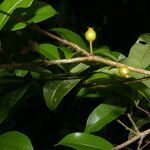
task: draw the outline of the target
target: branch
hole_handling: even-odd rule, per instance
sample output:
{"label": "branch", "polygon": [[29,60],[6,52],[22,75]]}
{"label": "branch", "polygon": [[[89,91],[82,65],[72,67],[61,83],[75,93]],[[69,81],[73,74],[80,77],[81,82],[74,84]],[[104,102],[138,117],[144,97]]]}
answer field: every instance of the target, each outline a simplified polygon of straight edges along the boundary
{"label": "branch", "polygon": [[143,149],[148,146],[150,143],[150,141],[147,141],[149,142],[145,142],[147,143],[141,147],[141,150],[145,150]]}
{"label": "branch", "polygon": [[[64,59],[52,61],[46,61],[47,66],[48,65],[61,64],[73,63],[78,62],[97,62],[101,63],[115,67],[118,67],[125,66],[124,64],[116,62],[109,60],[106,59],[100,56],[99,56],[90,55],[86,57],[81,57],[69,59]],[[139,73],[143,74],[150,75],[150,71],[138,68],[136,68],[126,65],[127,66],[129,70]]]}
{"label": "branch", "polygon": [[78,52],[80,52],[84,55],[87,56],[91,56],[91,54],[87,52],[88,51],[84,49],[79,46],[78,45],[67,40],[59,37],[51,33],[50,33],[43,29],[34,24],[30,27],[35,30],[36,30],[41,33],[45,35],[58,41],[65,45],[69,46]]}
{"label": "branch", "polygon": [[[100,84],[92,85],[91,83],[90,88],[91,89],[104,88],[110,87],[113,86],[123,85],[127,85],[136,83],[148,80],[150,80],[150,79],[149,75],[148,77],[145,77],[132,80],[119,82],[115,83],[117,82],[113,83],[107,84]],[[149,113],[148,115],[148,111],[147,113],[145,112],[148,116],[149,115],[150,115]],[[136,107],[138,107],[137,105]]]}
{"label": "branch", "polygon": [[[44,61],[39,63],[39,62],[37,63],[33,62],[33,64],[31,63],[26,63],[14,64],[16,63],[12,64],[4,64],[0,65],[1,68],[6,68],[4,67],[9,68],[9,67],[12,68],[17,68],[18,65],[18,67],[22,66],[21,67],[25,66],[25,68],[27,64],[27,66],[31,65],[31,66],[34,65],[34,66],[38,65],[36,66],[41,65],[48,65],[46,66],[50,65],[61,64],[66,64],[78,62],[97,62],[112,66],[117,67],[125,66],[124,64],[116,62],[109,60],[106,59],[100,56],[88,55],[90,56],[84,57],[80,57],[69,59],[53,60],[50,61],[46,60]],[[150,71],[138,68],[136,68],[126,65],[127,66],[129,70],[139,73],[143,74],[150,75]]]}
{"label": "branch", "polygon": [[142,137],[141,137],[138,143],[138,145],[137,150],[140,150],[141,148],[142,143],[143,143],[144,136]]}
{"label": "branch", "polygon": [[141,138],[145,137],[150,134],[150,129],[149,129],[147,130],[146,130],[142,132],[140,132],[132,138],[121,144],[113,148],[113,150],[118,150],[123,148],[136,141]]}
{"label": "branch", "polygon": [[117,122],[123,126],[123,128],[124,126],[126,130],[128,130],[136,135],[137,133],[131,129],[121,121],[118,119],[117,118]]}
{"label": "branch", "polygon": [[137,133],[141,133],[140,132],[138,128],[135,123],[130,114],[127,114],[127,116],[132,124],[134,128]]}
{"label": "branch", "polygon": [[150,113],[139,106],[137,104],[136,107],[147,115],[149,116],[147,117],[150,117]]}
{"label": "branch", "polygon": [[[69,46],[79,52],[80,52],[86,56],[88,56],[84,58],[80,57],[82,58],[75,58],[71,60],[70,59],[62,61],[50,62],[49,65],[53,64],[68,63],[78,62],[91,61],[97,62],[112,66],[114,67],[118,67],[125,66],[124,64],[109,60],[104,58],[100,56],[92,56],[92,54],[87,52],[88,51],[84,49],[79,46],[78,45],[67,40],[59,37],[51,33],[50,33],[47,31],[34,24],[30,27],[33,29],[45,35],[58,41],[67,46]],[[130,70],[141,74],[150,75],[150,71],[138,68],[136,68],[129,66],[126,65],[128,68]],[[0,11],[0,13],[2,13],[6,14],[11,17],[15,19],[15,20],[19,22],[23,22],[27,24],[27,25],[31,25],[31,24],[25,21],[21,18],[17,18],[6,12]],[[70,62],[71,61],[73,62]]]}
{"label": "branch", "polygon": [[[81,56],[81,59],[79,61],[93,61],[102,63],[108,65],[115,67],[119,67],[124,66],[124,64],[109,60],[104,58],[100,56],[92,56],[92,54],[88,53],[87,50],[86,50],[82,48],[76,44],[69,41],[61,38],[53,34],[46,31],[47,30],[42,29],[36,25],[33,25],[32,28],[33,29],[43,34],[60,42],[65,45],[69,46],[79,52],[80,52],[86,56],[90,56],[88,57],[82,58]],[[129,70],[139,73],[143,74],[150,75],[150,71],[138,68],[136,68],[129,66],[125,65],[127,66]],[[77,61],[79,60],[75,60],[75,62],[79,62]],[[72,61],[74,61],[73,59]]]}

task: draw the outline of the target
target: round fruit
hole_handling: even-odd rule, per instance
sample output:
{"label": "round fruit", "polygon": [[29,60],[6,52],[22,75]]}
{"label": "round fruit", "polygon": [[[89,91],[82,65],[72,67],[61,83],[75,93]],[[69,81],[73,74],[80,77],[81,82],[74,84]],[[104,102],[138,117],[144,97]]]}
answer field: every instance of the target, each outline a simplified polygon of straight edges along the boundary
{"label": "round fruit", "polygon": [[88,27],[88,29],[85,34],[86,41],[87,39],[89,42],[93,42],[96,38],[96,32],[92,29],[94,28]]}
{"label": "round fruit", "polygon": [[129,71],[128,67],[126,66],[123,66],[119,67],[119,73],[120,75],[125,77],[126,76],[128,75]]}

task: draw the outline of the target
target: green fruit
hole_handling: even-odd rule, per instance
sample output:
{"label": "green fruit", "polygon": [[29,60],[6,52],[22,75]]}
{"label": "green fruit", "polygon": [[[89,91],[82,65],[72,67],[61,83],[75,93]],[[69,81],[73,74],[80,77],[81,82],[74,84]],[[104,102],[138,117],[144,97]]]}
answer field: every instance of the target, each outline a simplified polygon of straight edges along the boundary
{"label": "green fruit", "polygon": [[129,70],[127,66],[122,66],[118,68],[119,70],[119,74],[124,77],[128,76]]}
{"label": "green fruit", "polygon": [[94,28],[88,27],[88,29],[85,34],[86,41],[87,39],[89,42],[93,42],[96,38],[96,32],[92,29]]}

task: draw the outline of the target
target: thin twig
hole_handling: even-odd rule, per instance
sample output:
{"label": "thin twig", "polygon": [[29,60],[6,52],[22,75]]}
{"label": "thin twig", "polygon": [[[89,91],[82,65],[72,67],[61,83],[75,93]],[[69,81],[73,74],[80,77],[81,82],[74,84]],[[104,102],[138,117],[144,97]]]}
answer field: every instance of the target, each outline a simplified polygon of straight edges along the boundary
{"label": "thin twig", "polygon": [[126,130],[128,130],[136,135],[138,134],[123,123],[123,122],[118,119],[117,118],[117,122],[123,126],[123,128],[124,126]]}
{"label": "thin twig", "polygon": [[141,133],[140,132],[132,118],[130,114],[127,114],[128,117],[133,126],[137,133]]}
{"label": "thin twig", "polygon": [[65,39],[59,37],[51,33],[50,33],[43,29],[34,24],[30,27],[33,27],[31,28],[45,35],[58,41],[65,45],[72,47],[72,48],[78,52],[80,52],[86,56],[91,56],[91,54],[87,52],[88,51],[82,48],[76,44],[72,42]]}
{"label": "thin twig", "polygon": [[150,80],[150,79],[149,75],[148,77],[145,77],[137,79],[127,81],[117,82],[118,83],[114,82],[116,83],[104,84],[98,84],[94,85],[96,84],[92,85],[93,84],[89,85],[90,87],[90,89],[94,89],[103,88],[111,87],[112,86],[125,85],[136,83],[148,80]]}
{"label": "thin twig", "polygon": [[118,150],[123,148],[127,146],[136,141],[142,137],[145,137],[150,134],[150,129],[146,130],[142,132],[139,132],[138,135],[136,135],[132,138],[121,144],[113,148],[112,150]]}
{"label": "thin twig", "polygon": [[141,137],[138,143],[138,147],[137,150],[142,150],[140,149],[143,142],[144,137],[145,136]]}
{"label": "thin twig", "polygon": [[147,115],[149,116],[147,117],[150,117],[150,113],[137,105],[136,106],[136,107]]}
{"label": "thin twig", "polygon": [[144,148],[148,146],[150,143],[150,141],[146,142],[146,144],[142,146],[140,150],[144,150]]}
{"label": "thin twig", "polygon": [[[102,56],[94,56],[90,55],[86,57],[80,57],[69,59],[53,60],[49,61],[47,60],[43,63],[40,64],[43,65],[48,65],[46,66],[50,65],[61,64],[66,64],[78,62],[97,62],[112,66],[117,67],[126,66],[123,64],[117,62],[111,61],[101,57]],[[139,73],[144,74],[150,75],[150,71],[138,68],[136,68],[129,66],[126,65],[129,68],[129,70]],[[15,67],[17,67],[17,65],[20,66],[28,65],[32,63],[26,63],[28,64],[23,63],[25,64],[14,64]],[[4,64],[0,65],[1,68],[4,68],[4,66],[9,67],[10,64],[7,65],[7,64],[2,65]],[[11,67],[13,67],[13,64],[11,64]],[[35,65],[37,64],[35,63],[34,63]]]}
{"label": "thin twig", "polygon": [[[47,65],[56,64],[62,64],[60,63],[64,64],[62,63],[66,64],[68,63],[83,62],[89,62],[87,61],[92,62],[97,62],[112,66],[117,67],[125,66],[124,64],[116,62],[109,60],[106,59],[100,56],[94,56],[90,55],[87,57],[81,57],[69,59],[64,59],[53,61],[47,61]],[[150,71],[138,68],[136,68],[126,65],[128,68],[130,70],[138,73],[150,75]]]}

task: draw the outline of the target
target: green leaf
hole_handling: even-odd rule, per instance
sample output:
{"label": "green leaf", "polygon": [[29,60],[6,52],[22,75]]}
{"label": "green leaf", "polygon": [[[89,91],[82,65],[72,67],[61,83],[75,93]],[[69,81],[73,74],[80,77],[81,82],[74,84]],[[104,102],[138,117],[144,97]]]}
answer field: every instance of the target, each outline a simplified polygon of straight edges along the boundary
{"label": "green leaf", "polygon": [[5,0],[1,3],[0,4],[0,11],[3,11],[1,12],[0,12],[0,29],[2,29],[10,17],[6,14],[2,13],[3,12],[5,12],[9,14],[12,14],[15,9],[20,8],[26,8],[30,6],[32,4],[33,0]]}
{"label": "green leaf", "polygon": [[50,81],[45,84],[43,88],[44,97],[47,105],[50,110],[55,110],[62,100],[65,95],[70,91],[71,91],[72,88],[76,86],[76,85],[80,80],[78,79],[74,79],[76,80],[58,80]]}
{"label": "green leaf", "polygon": [[140,82],[139,83],[131,84],[130,86],[134,89],[135,89],[147,99],[149,99],[150,97],[150,88],[148,87],[144,84]]}
{"label": "green leaf", "polygon": [[[102,68],[101,68],[95,71],[95,73],[102,73],[113,76],[114,75],[120,76],[117,68],[111,68],[107,66]],[[102,76],[103,78],[103,75]]]}
{"label": "green leaf", "polygon": [[110,53],[112,52],[108,49],[100,49],[102,48],[95,50],[94,53],[96,55],[98,55],[110,58],[111,59],[117,61],[116,57],[115,57]]}
{"label": "green leaf", "polygon": [[27,136],[22,133],[15,131],[9,131],[11,132],[7,132],[1,135],[0,136],[0,149],[3,150],[33,150],[33,148],[30,140]]}
{"label": "green leaf", "polygon": [[15,70],[16,76],[21,77],[27,76],[25,75],[29,72],[26,70]]}
{"label": "green leaf", "polygon": [[105,81],[106,81],[110,82],[111,76],[109,74],[103,73],[96,73],[94,74],[88,78],[85,82],[86,84],[92,82]]}
{"label": "green leaf", "polygon": [[126,56],[119,52],[115,51],[114,50],[111,54],[118,60],[116,61],[120,61],[126,58]]}
{"label": "green leaf", "polygon": [[148,44],[135,43],[132,47],[131,49],[128,57],[131,58],[133,58],[137,60],[141,66],[142,68],[146,68],[150,63],[149,64],[150,52],[150,45]]}
{"label": "green leaf", "polygon": [[137,42],[146,42],[144,43],[150,44],[150,33],[145,33],[141,35],[140,36]]}
{"label": "green leaf", "polygon": [[41,78],[40,77],[40,74],[36,72],[31,72],[31,74],[32,78],[37,79]]}
{"label": "green leaf", "polygon": [[106,140],[100,137],[86,133],[82,133],[76,132],[78,133],[73,133],[66,136],[55,146],[61,145],[65,146],[70,147],[76,150],[111,150],[113,147],[111,143],[110,143]]}
{"label": "green leaf", "polygon": [[50,60],[53,60],[60,59],[59,53],[57,47],[51,44],[45,43],[41,44],[39,46],[39,53],[43,55],[44,56],[46,56],[44,57]]}
{"label": "green leaf", "polygon": [[[50,5],[47,3],[41,1],[37,1],[35,2],[31,5],[32,6],[26,9],[21,9],[15,12],[14,16],[16,16],[20,17],[25,21],[29,23],[37,23],[45,20],[52,17],[57,14],[56,10]],[[6,24],[9,26],[11,26],[11,30],[13,31],[16,30],[21,29],[27,26],[25,23],[21,22],[18,23],[13,20],[11,20],[10,24]]]}
{"label": "green leaf", "polygon": [[[39,53],[43,55],[44,56],[46,56],[44,57],[50,60],[56,60],[60,59],[60,55],[57,47],[54,45],[47,43],[42,43],[44,44],[40,44],[39,47]],[[58,66],[64,70],[63,66],[58,64]]]}
{"label": "green leaf", "polygon": [[99,48],[95,50],[94,49],[94,54],[97,55],[103,56],[111,59],[115,61],[119,61],[125,58],[127,58],[121,53],[116,51],[112,51],[108,48],[110,47],[108,47],[104,45],[105,46],[102,46]]}
{"label": "green leaf", "polygon": [[132,66],[133,67],[141,67],[141,65],[137,59],[135,58],[128,57],[128,58],[123,59],[121,62],[121,63]]}
{"label": "green leaf", "polygon": [[14,91],[12,91],[8,93],[2,97],[0,99],[0,123],[2,122],[7,118],[9,110],[10,109],[21,99],[26,92],[28,88],[28,86],[24,87],[21,87],[17,89]]}
{"label": "green leaf", "polygon": [[75,33],[70,30],[63,28],[54,28],[50,30],[56,32],[59,34],[63,37],[72,42],[80,46],[85,49],[87,49],[87,46],[83,40],[79,35]]}
{"label": "green leaf", "polygon": [[106,125],[118,117],[126,110],[125,103],[126,102],[120,101],[120,100],[116,98],[111,98],[113,99],[110,99],[101,104],[95,108],[93,112],[92,112],[88,118],[86,125],[85,132],[91,133],[89,132],[95,132],[101,129]]}
{"label": "green leaf", "polygon": [[74,73],[72,74],[76,73],[80,73],[89,68],[90,66],[83,63],[80,63],[74,67],[70,70],[70,73]]}
{"label": "green leaf", "polygon": [[[148,98],[150,97],[150,80],[145,80],[147,81],[138,82],[140,83],[130,84],[131,87],[139,91]],[[123,60],[122,63],[123,63],[130,66],[142,68],[141,63],[134,58],[127,58]],[[146,77],[147,75],[135,73],[135,72],[130,71],[129,73],[130,77],[132,77],[136,79],[143,78],[141,77]]]}
{"label": "green leaf", "polygon": [[59,47],[59,49],[63,52],[66,59],[68,59],[72,58],[75,53],[73,49],[66,47],[61,47],[63,46]]}

